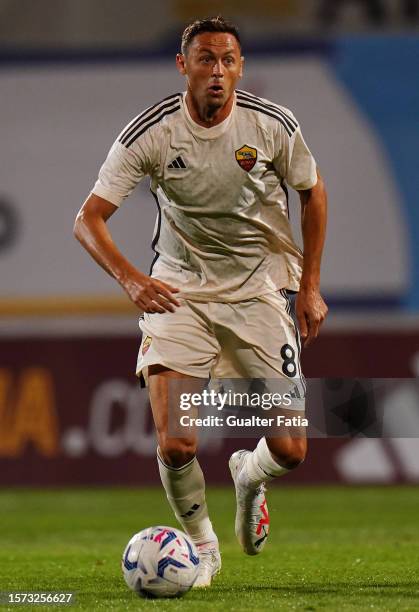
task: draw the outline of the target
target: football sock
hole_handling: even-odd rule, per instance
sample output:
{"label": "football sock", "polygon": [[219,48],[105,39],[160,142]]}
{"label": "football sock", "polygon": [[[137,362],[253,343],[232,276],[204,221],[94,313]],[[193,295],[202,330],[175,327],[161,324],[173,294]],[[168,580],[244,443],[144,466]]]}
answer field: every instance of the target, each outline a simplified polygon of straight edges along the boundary
{"label": "football sock", "polygon": [[211,541],[218,540],[210,522],[205,496],[205,483],[203,473],[196,457],[180,468],[173,468],[166,465],[162,459],[158,448],[157,452],[158,464],[161,480],[169,502],[179,522],[195,544],[202,544]]}
{"label": "football sock", "polygon": [[263,482],[270,481],[289,472],[289,470],[277,463],[273,458],[268,446],[265,438],[261,438],[253,452],[247,455],[245,465],[241,475],[245,480],[248,485],[258,486]]}

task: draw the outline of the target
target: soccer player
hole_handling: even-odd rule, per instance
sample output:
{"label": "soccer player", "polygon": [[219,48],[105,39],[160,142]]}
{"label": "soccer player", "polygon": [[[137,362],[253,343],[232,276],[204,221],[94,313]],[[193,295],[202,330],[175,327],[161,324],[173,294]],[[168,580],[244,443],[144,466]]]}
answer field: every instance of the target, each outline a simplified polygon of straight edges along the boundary
{"label": "soccer player", "polygon": [[[176,517],[198,547],[201,562],[196,587],[208,586],[221,566],[218,541],[208,514],[203,473],[196,457],[197,440],[193,434],[177,438],[168,435],[168,402],[174,380],[190,381],[233,378],[294,380],[301,377],[299,335],[290,314],[288,292],[297,292],[296,315],[306,345],[316,338],[327,309],[319,291],[321,257],[326,226],[326,196],[323,182],[293,112],[277,104],[236,88],[244,66],[238,30],[220,17],[193,22],[183,32],[181,50],[176,57],[177,70],[186,77],[187,92],[173,94],[137,115],[120,133],[99,172],[98,180],[75,220],[75,235],[93,257],[121,286],[143,313],[139,323],[143,334],[136,372],[147,380],[158,441],[157,457],[161,480]],[[236,534],[245,553],[253,555],[262,551],[270,527],[263,484],[286,473],[303,462],[306,452],[305,436],[263,436],[253,451],[239,450],[230,457],[230,468],[237,492]],[[145,175],[151,176],[151,189],[159,211],[152,245],[156,254],[150,275],[136,269],[115,246],[106,223]],[[302,208],[303,254],[293,240],[288,217],[287,184],[299,192]]]}

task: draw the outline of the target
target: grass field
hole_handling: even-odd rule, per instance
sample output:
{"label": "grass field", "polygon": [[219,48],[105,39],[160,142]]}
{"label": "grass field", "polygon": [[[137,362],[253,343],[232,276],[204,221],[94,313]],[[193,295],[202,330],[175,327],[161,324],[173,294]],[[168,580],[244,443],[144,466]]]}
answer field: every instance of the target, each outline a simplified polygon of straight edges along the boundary
{"label": "grass field", "polygon": [[[175,525],[161,489],[118,489],[0,492],[0,591],[73,591],[77,592],[75,608],[89,610],[188,610],[192,612],[206,609],[227,611],[292,610],[419,610],[419,490],[414,488],[282,488],[278,486],[270,490],[268,498],[271,516],[271,535],[263,554],[257,557],[245,557],[236,542],[233,529],[235,503],[232,489],[208,489],[208,501],[222,547],[223,570],[210,589],[189,592],[183,599],[145,601],[128,591],[122,578],[119,564],[123,548],[131,535],[142,528],[154,524]],[[56,605],[36,609],[59,609]],[[5,609],[15,610],[22,607],[15,605]]]}

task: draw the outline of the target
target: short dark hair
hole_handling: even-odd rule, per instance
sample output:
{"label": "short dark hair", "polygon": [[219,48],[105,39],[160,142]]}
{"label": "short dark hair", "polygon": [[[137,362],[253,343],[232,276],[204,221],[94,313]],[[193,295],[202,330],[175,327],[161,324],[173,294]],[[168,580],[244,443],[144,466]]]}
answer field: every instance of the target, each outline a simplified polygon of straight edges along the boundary
{"label": "short dark hair", "polygon": [[185,54],[194,37],[202,33],[209,32],[219,32],[232,34],[236,39],[241,48],[241,42],[239,33],[237,27],[225,20],[222,16],[218,15],[217,17],[203,19],[201,20],[197,20],[187,26],[182,35],[181,48],[181,52]]}

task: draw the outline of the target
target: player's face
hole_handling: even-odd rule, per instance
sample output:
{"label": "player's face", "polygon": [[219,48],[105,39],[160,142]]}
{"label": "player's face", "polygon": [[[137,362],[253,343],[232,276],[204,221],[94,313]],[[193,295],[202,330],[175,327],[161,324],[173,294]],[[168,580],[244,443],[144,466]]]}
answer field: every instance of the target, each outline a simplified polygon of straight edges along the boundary
{"label": "player's face", "polygon": [[230,33],[215,33],[210,32],[200,34],[194,37],[185,55],[178,53],[177,62],[179,71],[187,77],[188,91],[192,97],[201,117],[204,118],[212,115],[225,106],[231,98],[237,83],[242,75],[243,60],[237,39]]}

